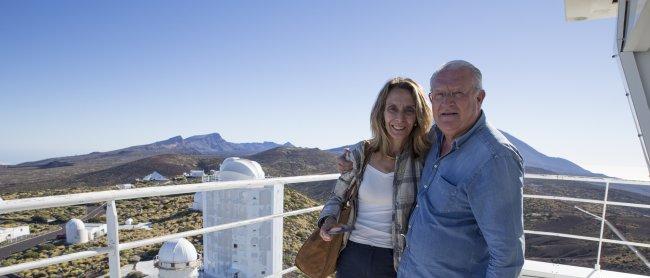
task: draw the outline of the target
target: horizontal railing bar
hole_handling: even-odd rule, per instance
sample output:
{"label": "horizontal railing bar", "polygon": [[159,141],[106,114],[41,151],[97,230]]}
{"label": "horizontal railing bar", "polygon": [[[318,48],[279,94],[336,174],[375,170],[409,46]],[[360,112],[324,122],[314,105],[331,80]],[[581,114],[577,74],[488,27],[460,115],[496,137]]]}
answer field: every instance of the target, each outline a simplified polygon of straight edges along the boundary
{"label": "horizontal railing bar", "polygon": [[288,268],[287,268],[279,272],[274,273],[264,277],[267,278],[272,278],[280,276],[280,277],[284,275],[295,271],[299,269],[295,266],[293,266]]}
{"label": "horizontal railing bar", "polygon": [[38,268],[47,266],[71,261],[81,259],[103,255],[109,253],[110,249],[107,247],[97,248],[97,249],[78,252],[54,257],[39,260],[35,261],[17,264],[5,267],[0,267],[0,276],[15,273],[26,270]]}
{"label": "horizontal railing bar", "polygon": [[308,213],[321,210],[323,206],[314,207],[287,212],[279,214],[275,214],[246,220],[217,225],[205,228],[199,229],[173,234],[146,239],[142,240],[123,243],[120,243],[119,250],[125,250],[163,242],[174,239],[194,236],[238,227],[263,222],[276,218],[285,217]]}
{"label": "horizontal railing bar", "polygon": [[[587,199],[567,197],[554,196],[544,195],[536,195],[524,194],[523,196],[524,198],[537,199],[558,200],[575,202],[586,203],[600,204],[604,204],[605,202],[601,200]],[[641,208],[650,209],[650,205],[645,204],[641,204],[621,202],[614,202],[608,201],[606,205],[611,205],[629,207]]]}
{"label": "horizontal railing bar", "polygon": [[[173,239],[180,238],[189,237],[212,232],[253,224],[270,220],[276,218],[293,216],[322,210],[323,206],[317,206],[308,208],[251,219],[213,226],[206,228],[199,229],[173,234],[151,238],[143,240],[128,242],[119,244],[119,250],[125,250],[163,242]],[[40,260],[36,261],[18,264],[7,267],[0,267],[0,275],[15,273],[22,271],[80,259],[107,254],[111,249],[107,247],[103,247],[94,250],[84,251]]]}
{"label": "horizontal railing bar", "polygon": [[557,180],[589,182],[606,183],[628,185],[650,186],[650,181],[644,181],[628,180],[613,178],[601,178],[591,177],[573,176],[561,175],[539,174],[525,174],[524,178],[527,179]]}
{"label": "horizontal railing bar", "polygon": [[281,272],[279,273],[282,275],[290,273],[298,270],[297,266],[293,266],[293,267],[288,268],[284,270]]}
{"label": "horizontal railing bar", "polygon": [[583,236],[568,234],[563,233],[547,232],[531,230],[524,230],[525,235],[526,234],[532,234],[539,235],[552,236],[577,239],[590,241],[594,241],[598,242],[600,238],[594,237]]}
{"label": "horizontal railing bar", "polygon": [[[597,242],[601,240],[596,237],[592,237],[575,235],[562,233],[547,232],[530,230],[524,230],[524,234],[531,234],[549,236],[578,239],[582,240],[593,241]],[[602,239],[603,242],[624,245],[631,245],[639,247],[643,247],[650,248],[650,244],[634,242],[629,241],[625,241],[606,239]]]}
{"label": "horizontal railing bar", "polygon": [[191,193],[203,191],[210,191],[234,189],[254,188],[274,184],[287,184],[320,181],[333,180],[338,178],[340,174],[326,174],[324,175],[312,175],[289,177],[272,178],[256,180],[224,181],[177,185],[129,189],[79,193],[75,194],[7,200],[0,202],[0,214],[4,214],[13,212],[54,207],[77,205],[91,203],[98,203],[113,200],[120,200],[172,195]]}
{"label": "horizontal railing bar", "polygon": [[[196,192],[242,188],[253,188],[257,186],[262,186],[270,184],[281,183],[285,184],[307,182],[331,180],[338,178],[339,174],[327,174],[323,175],[312,175],[289,177],[270,178],[259,180],[227,181],[210,182],[194,184],[188,184],[117,190],[79,193],[75,194],[8,200],[0,202],[0,214],[4,214],[19,211],[94,203],[105,202],[111,200],[119,200],[192,193]],[[602,183],[607,182],[616,184],[645,185],[650,186],[650,182],[623,180],[608,178],[597,178],[554,175],[526,174],[524,178],[531,179],[558,180],[575,181],[598,182]],[[634,207],[645,207],[642,205],[628,205]]]}
{"label": "horizontal railing bar", "polygon": [[617,244],[622,245],[631,245],[635,246],[640,247],[650,248],[650,244],[633,242],[627,241],[615,240],[602,238],[602,242]]}

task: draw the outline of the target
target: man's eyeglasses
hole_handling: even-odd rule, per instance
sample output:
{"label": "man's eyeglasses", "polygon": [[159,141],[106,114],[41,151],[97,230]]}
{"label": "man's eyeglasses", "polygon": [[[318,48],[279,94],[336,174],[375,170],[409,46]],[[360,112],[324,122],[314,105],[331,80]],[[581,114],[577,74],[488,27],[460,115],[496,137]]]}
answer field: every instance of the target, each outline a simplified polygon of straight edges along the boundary
{"label": "man's eyeglasses", "polygon": [[430,96],[431,101],[440,102],[444,101],[446,99],[450,101],[454,101],[462,99],[466,97],[468,93],[457,91],[455,92],[445,92],[429,93],[429,98]]}

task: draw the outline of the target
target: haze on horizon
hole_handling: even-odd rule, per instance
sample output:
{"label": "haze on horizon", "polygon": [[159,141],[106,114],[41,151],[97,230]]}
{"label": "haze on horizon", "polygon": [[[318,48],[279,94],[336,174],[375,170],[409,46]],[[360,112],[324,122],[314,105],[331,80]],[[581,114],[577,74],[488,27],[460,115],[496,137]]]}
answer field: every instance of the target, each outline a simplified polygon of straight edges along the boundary
{"label": "haze on horizon", "polygon": [[492,2],[405,1],[398,4],[387,1],[356,1],[299,2],[281,1],[222,2],[198,1],[189,4],[181,2],[114,2],[110,3],[17,1],[0,3],[0,34],[3,38],[0,55],[0,118],[5,119],[0,140],[0,163],[13,164],[47,158],[106,151],[163,140],[177,135],[188,136],[218,132],[230,142],[287,141],[302,147],[335,148],[369,137],[368,115],[376,95],[385,80],[396,75],[411,76],[429,90],[428,77],[440,64],[453,59],[466,59],[482,69],[487,96],[484,109],[490,122],[547,155],[568,159],[591,171],[624,178],[648,179],[647,170],[616,63],[613,59],[614,20],[603,20],[569,23],[564,20],[563,0],[519,4]]}

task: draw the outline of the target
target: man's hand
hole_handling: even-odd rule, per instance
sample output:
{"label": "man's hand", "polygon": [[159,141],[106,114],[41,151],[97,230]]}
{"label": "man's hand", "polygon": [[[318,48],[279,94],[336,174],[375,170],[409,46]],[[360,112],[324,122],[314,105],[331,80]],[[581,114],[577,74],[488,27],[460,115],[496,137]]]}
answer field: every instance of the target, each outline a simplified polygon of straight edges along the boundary
{"label": "man's hand", "polygon": [[330,216],[326,218],[322,225],[320,229],[320,234],[321,238],[325,241],[331,241],[333,236],[328,233],[331,229],[340,229],[342,225],[337,223],[336,219],[335,218]]}
{"label": "man's hand", "polygon": [[340,173],[344,173],[352,170],[353,166],[352,162],[347,160],[346,158],[347,156],[350,152],[349,148],[345,148],[343,154],[337,157],[337,169]]}

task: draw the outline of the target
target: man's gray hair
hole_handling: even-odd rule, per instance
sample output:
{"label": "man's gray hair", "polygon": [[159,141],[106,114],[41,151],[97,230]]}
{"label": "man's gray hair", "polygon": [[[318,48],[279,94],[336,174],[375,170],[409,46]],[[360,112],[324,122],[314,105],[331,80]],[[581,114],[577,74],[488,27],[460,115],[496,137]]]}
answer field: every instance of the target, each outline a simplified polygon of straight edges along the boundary
{"label": "man's gray hair", "polygon": [[479,90],[483,90],[482,83],[482,75],[481,71],[472,64],[464,60],[455,60],[448,62],[443,65],[434,72],[431,77],[430,82],[431,89],[433,90],[433,82],[436,77],[441,71],[449,70],[468,69],[473,73],[475,81],[475,89]]}

